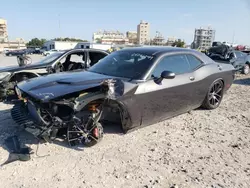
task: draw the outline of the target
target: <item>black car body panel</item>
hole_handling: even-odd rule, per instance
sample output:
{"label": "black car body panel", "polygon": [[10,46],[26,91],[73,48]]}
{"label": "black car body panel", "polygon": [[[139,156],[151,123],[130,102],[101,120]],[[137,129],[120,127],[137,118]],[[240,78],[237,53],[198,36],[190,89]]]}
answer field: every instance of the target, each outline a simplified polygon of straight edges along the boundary
{"label": "black car body panel", "polygon": [[[232,65],[216,63],[204,54],[193,50],[178,48],[139,47],[125,49],[115,52],[101,60],[98,64],[83,72],[75,73],[63,73],[37,78],[22,82],[17,85],[17,89],[20,97],[32,102],[34,109],[41,109],[54,108],[47,106],[54,105],[65,105],[70,106],[74,114],[81,112],[93,101],[97,101],[104,106],[120,112],[121,126],[125,132],[140,127],[152,124],[186,112],[199,107],[203,102],[212,83],[217,80],[223,80],[223,92],[229,89],[234,79],[235,68]],[[162,79],[157,75],[158,67],[161,73],[165,68],[161,69],[162,64],[167,58],[166,65],[171,67],[175,58],[179,59],[175,63],[182,59],[185,67],[188,63],[187,71],[183,73],[176,73],[175,78],[167,79]],[[137,62],[145,62],[141,66],[142,71],[137,70]],[[191,69],[191,63],[197,63],[197,66]],[[123,76],[129,69],[131,74]],[[174,67],[175,71],[184,67]],[[113,67],[118,67],[117,71],[113,71]],[[151,65],[143,67],[145,63]],[[193,62],[187,59],[194,58]],[[126,67],[127,70],[118,69]],[[54,114],[54,116],[60,116],[60,114]],[[121,70],[119,78],[117,75]],[[100,103],[100,99],[105,100]],[[132,57],[133,61],[128,59]],[[108,73],[109,71],[110,75],[104,75]],[[103,67],[107,68],[102,71]]]}
{"label": "black car body panel", "polygon": [[73,74],[71,73],[63,73],[53,74],[41,77],[28,80],[25,82],[21,82],[18,86],[21,90],[26,91],[29,95],[45,102],[49,102],[48,101],[61,96],[66,95],[70,93],[76,92],[90,88],[99,86],[103,80],[108,79],[112,78],[111,77],[103,75],[93,73],[85,71],[86,72],[77,72]]}

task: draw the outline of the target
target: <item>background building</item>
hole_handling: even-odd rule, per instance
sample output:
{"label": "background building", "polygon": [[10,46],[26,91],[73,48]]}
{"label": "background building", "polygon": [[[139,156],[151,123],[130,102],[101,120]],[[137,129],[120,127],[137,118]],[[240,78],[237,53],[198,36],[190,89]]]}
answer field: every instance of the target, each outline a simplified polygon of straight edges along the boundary
{"label": "background building", "polygon": [[156,34],[152,41],[152,44],[155,45],[164,45],[165,41],[164,43],[165,39],[162,34],[158,31],[156,31]]}
{"label": "background building", "polygon": [[128,31],[126,32],[126,36],[128,39],[130,44],[137,44],[137,32],[135,31]]}
{"label": "background building", "polygon": [[24,40],[22,39],[17,39],[14,41],[0,42],[0,53],[7,50],[17,50],[26,49],[26,44]]}
{"label": "background building", "polygon": [[7,42],[8,40],[7,25],[7,21],[3,19],[0,18],[0,42]]}
{"label": "background building", "polygon": [[139,25],[137,25],[137,36],[138,44],[144,44],[150,41],[150,24],[144,21],[141,21]]}
{"label": "background building", "polygon": [[126,38],[126,37],[122,32],[118,31],[109,31],[103,30],[105,31],[99,31],[93,34],[93,39],[92,37],[93,43],[112,44],[128,44],[129,42],[128,38]]}
{"label": "background building", "polygon": [[176,37],[168,37],[166,44],[167,46],[171,46],[175,43],[176,39]]}
{"label": "background building", "polygon": [[50,41],[46,41],[44,44],[44,47],[48,50],[54,49],[59,50],[66,50],[75,48],[78,43],[78,42],[62,41],[48,40]]}
{"label": "background building", "polygon": [[197,48],[206,49],[212,46],[213,41],[214,43],[215,35],[215,30],[211,29],[213,28],[207,27],[209,28],[203,28],[195,29],[194,38],[194,40],[192,44],[192,48],[197,49]]}

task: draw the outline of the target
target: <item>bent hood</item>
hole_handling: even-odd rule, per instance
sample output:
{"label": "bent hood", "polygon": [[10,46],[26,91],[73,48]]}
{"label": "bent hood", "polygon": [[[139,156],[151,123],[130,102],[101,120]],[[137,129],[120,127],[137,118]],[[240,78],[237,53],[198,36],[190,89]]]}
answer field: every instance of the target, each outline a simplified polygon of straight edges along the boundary
{"label": "bent hood", "polygon": [[81,71],[83,72],[65,73],[53,74],[41,77],[35,78],[22,82],[17,85],[19,89],[31,96],[35,98],[44,102],[47,102],[58,97],[77,92],[102,85],[105,80],[114,79],[116,83],[116,87],[118,88],[117,92],[121,95],[125,92],[125,86],[130,89],[135,87],[137,85],[125,81],[125,82],[120,79],[116,79],[113,77],[86,71]]}

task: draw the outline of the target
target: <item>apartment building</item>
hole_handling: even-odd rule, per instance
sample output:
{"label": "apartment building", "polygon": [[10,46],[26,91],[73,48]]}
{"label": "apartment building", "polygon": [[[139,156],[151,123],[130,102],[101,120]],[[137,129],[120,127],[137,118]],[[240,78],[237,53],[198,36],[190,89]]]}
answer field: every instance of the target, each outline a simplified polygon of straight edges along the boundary
{"label": "apartment building", "polygon": [[7,25],[7,21],[4,19],[0,18],[0,42],[7,42],[8,40]]}
{"label": "apartment building", "polygon": [[213,41],[214,43],[215,35],[215,30],[214,30],[210,27],[206,28],[203,28],[195,29],[194,38],[194,40],[192,44],[192,48],[197,49],[197,48],[206,49],[212,46]]}
{"label": "apartment building", "polygon": [[128,31],[126,32],[126,36],[128,39],[130,44],[137,44],[137,32],[135,31]]}
{"label": "apartment building", "polygon": [[142,21],[141,20],[140,24],[137,25],[137,36],[138,44],[142,44],[142,45],[150,41],[150,24],[148,22]]}

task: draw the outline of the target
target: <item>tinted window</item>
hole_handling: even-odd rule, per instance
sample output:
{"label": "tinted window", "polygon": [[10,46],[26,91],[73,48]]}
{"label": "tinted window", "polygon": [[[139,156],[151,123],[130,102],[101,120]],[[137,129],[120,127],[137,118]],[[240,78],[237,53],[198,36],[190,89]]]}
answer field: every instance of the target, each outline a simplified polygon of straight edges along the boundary
{"label": "tinted window", "polygon": [[101,52],[90,52],[92,51],[89,52],[90,66],[92,66],[98,62],[98,61],[106,56],[106,54]]}
{"label": "tinted window", "polygon": [[146,73],[152,66],[154,62],[155,57],[149,54],[146,54],[142,52],[135,52],[131,50],[132,51],[118,51],[114,52],[100,60],[100,61],[93,66],[88,69],[88,71],[112,76],[128,78],[135,79],[142,79],[143,77]]}
{"label": "tinted window", "polygon": [[239,52],[235,52],[235,54],[237,58],[241,57],[241,53]]}
{"label": "tinted window", "polygon": [[152,74],[152,76],[157,77],[159,77],[164,70],[171,71],[175,73],[176,74],[182,74],[190,71],[190,67],[187,60],[185,55],[175,55],[171,56],[167,56],[162,59],[157,65],[154,70]]}
{"label": "tinted window", "polygon": [[202,64],[202,62],[194,56],[192,55],[186,55],[188,59],[190,66],[190,67],[192,70],[196,68]]}

